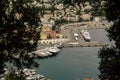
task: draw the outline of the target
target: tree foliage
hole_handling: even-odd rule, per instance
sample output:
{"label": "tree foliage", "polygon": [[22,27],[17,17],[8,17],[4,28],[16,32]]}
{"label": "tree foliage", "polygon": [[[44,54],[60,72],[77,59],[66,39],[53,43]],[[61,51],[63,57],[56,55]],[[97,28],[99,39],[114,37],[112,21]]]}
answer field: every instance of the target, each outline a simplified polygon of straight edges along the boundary
{"label": "tree foliage", "polygon": [[120,19],[120,1],[118,0],[105,0],[106,2],[105,6],[106,8],[105,7],[106,15],[107,19],[110,21],[114,21],[118,19]]}
{"label": "tree foliage", "polygon": [[4,79],[6,80],[26,80],[25,76],[21,74],[17,75],[18,74],[11,74]]}
{"label": "tree foliage", "polygon": [[33,0],[2,0],[0,1],[1,3],[2,9],[0,13],[0,15],[2,18],[0,29],[0,62],[0,71],[2,71],[2,70],[5,65],[4,63],[6,62],[10,62],[15,63],[13,64],[19,68],[22,68],[24,66],[28,66],[28,64],[31,60],[27,55],[27,53],[32,52],[30,51],[35,50],[37,43],[37,42],[39,39],[39,30],[37,30],[38,24],[39,21],[40,23],[39,15],[38,17],[39,8],[34,6],[32,6]]}
{"label": "tree foliage", "polygon": [[120,78],[120,1],[118,0],[106,0],[105,8],[106,16],[109,21],[113,21],[114,24],[110,27],[111,28],[107,30],[108,34],[108,36],[110,40],[115,42],[115,44],[110,47],[104,47],[101,49],[100,50],[98,56],[100,59],[100,63],[99,67],[100,73],[99,78],[102,80],[119,80]]}
{"label": "tree foliage", "polygon": [[63,0],[64,4],[68,4],[72,5],[76,3],[78,4],[87,2],[94,3],[100,2],[100,0],[64,0],[64,2]]}

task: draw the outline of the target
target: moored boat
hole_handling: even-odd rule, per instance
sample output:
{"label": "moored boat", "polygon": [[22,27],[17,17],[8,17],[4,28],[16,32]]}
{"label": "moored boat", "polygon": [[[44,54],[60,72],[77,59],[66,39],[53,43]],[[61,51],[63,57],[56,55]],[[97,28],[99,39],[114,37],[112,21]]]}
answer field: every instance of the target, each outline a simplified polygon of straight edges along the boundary
{"label": "moored boat", "polygon": [[36,74],[36,71],[33,69],[28,69],[26,68],[21,71],[25,74],[23,75],[26,75],[27,76]]}
{"label": "moored boat", "polygon": [[82,30],[80,31],[82,35],[86,41],[90,41],[91,38],[89,32],[86,30]]}
{"label": "moored boat", "polygon": [[44,52],[45,51],[40,50],[38,50],[33,53],[38,57],[45,57],[49,55]]}
{"label": "moored boat", "polygon": [[56,47],[54,45],[53,47],[49,47],[48,50],[49,52],[53,53],[57,53],[61,50]]}
{"label": "moored boat", "polygon": [[54,44],[56,45],[53,45],[59,49],[63,48],[62,47],[62,44]]}
{"label": "moored boat", "polygon": [[74,37],[78,37],[79,35],[76,33],[74,33]]}
{"label": "moored boat", "polygon": [[43,52],[49,55],[52,55],[52,53],[47,50],[49,49],[46,48],[42,50]]}
{"label": "moored boat", "polygon": [[44,76],[39,74],[34,74],[36,75],[33,75],[26,77],[26,80],[38,80],[42,78],[44,78]]}

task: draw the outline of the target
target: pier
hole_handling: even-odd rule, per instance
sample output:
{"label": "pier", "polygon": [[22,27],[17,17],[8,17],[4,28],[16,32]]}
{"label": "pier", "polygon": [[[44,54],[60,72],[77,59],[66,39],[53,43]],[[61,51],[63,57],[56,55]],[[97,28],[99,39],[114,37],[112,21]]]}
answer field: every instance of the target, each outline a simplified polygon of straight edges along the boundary
{"label": "pier", "polygon": [[96,47],[109,46],[107,45],[109,44],[105,43],[100,42],[102,43],[93,41],[92,42],[88,42],[78,43],[72,43],[68,44],[70,43],[63,44],[63,47]]}

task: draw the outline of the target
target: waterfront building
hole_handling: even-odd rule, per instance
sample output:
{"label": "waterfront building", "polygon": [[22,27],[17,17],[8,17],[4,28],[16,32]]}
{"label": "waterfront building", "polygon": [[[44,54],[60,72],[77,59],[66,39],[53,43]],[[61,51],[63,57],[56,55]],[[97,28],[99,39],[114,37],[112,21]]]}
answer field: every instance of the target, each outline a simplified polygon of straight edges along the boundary
{"label": "waterfront building", "polygon": [[41,32],[40,35],[40,39],[43,40],[47,39],[47,34],[43,32]]}
{"label": "waterfront building", "polygon": [[56,33],[56,31],[49,29],[51,28],[47,26],[43,26],[41,30],[40,37],[41,40],[51,39],[62,38],[64,36],[60,33]]}

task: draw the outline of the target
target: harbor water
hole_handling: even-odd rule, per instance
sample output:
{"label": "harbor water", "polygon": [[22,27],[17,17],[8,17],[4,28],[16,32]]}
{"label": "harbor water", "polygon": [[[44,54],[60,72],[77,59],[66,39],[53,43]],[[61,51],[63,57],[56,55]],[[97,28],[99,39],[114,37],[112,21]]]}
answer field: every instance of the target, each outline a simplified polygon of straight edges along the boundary
{"label": "harbor water", "polygon": [[[53,57],[49,57],[44,59],[37,59],[37,61],[40,65],[39,68],[36,68],[37,72],[46,76],[46,77],[51,79],[52,80],[82,80],[87,77],[88,78],[92,79],[93,80],[98,80],[98,76],[99,72],[98,68],[99,64],[98,53],[100,47],[74,47],[70,48],[66,48],[60,49],[62,50],[58,53],[59,54]],[[105,30],[101,29],[98,29],[94,30],[87,30],[90,32],[91,40],[94,41],[108,42],[106,35],[106,34]]]}

